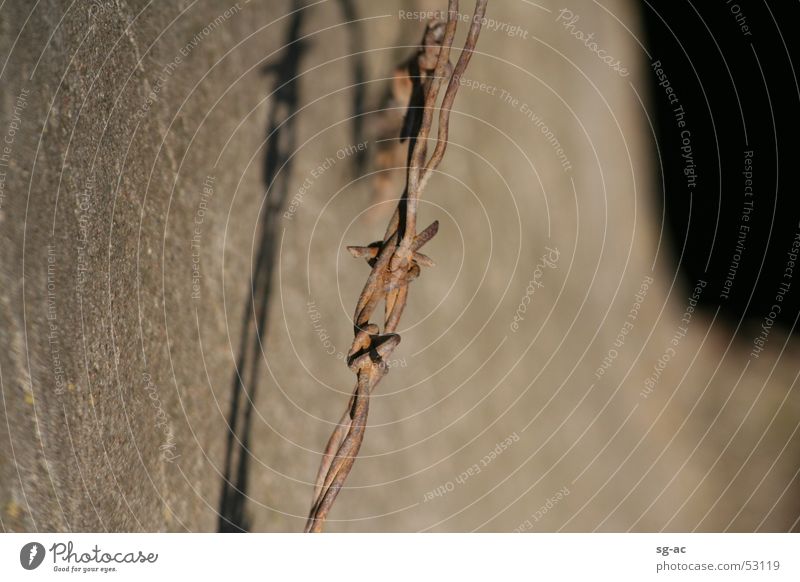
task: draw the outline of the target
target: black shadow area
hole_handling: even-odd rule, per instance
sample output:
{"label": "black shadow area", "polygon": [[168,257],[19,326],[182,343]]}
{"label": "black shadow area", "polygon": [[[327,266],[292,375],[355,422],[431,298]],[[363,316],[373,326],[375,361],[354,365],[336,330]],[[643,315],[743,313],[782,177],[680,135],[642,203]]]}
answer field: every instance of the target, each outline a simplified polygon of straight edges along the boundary
{"label": "black shadow area", "polygon": [[799,17],[798,2],[715,1],[711,2],[642,0],[641,8],[645,26],[647,49],[651,55],[647,76],[651,97],[650,113],[656,124],[663,174],[658,177],[668,235],[685,282],[693,287],[698,280],[708,281],[699,304],[716,313],[735,328],[742,320],[760,325],[765,317],[774,315],[775,323],[793,328],[800,305],[800,263],[795,264],[800,237],[800,206],[797,149],[800,101],[791,55],[798,54],[795,28]]}

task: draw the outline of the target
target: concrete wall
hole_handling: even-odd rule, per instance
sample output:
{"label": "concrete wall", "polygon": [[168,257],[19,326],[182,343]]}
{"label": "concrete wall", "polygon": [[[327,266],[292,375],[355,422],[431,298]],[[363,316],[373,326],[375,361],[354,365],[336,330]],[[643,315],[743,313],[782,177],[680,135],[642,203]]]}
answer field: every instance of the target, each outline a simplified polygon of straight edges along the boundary
{"label": "concrete wall", "polygon": [[[383,107],[392,71],[421,36],[421,22],[399,18],[399,10],[440,8],[443,2],[324,1],[306,8],[283,1],[146,3],[111,1],[79,4],[10,2],[0,20],[3,95],[0,132],[14,132],[0,211],[0,374],[3,402],[0,436],[0,513],[4,530],[301,530],[321,450],[348,399],[354,379],[338,355],[350,348],[352,308],[368,271],[345,252],[344,244],[365,244],[381,236],[390,205],[373,192],[370,177],[382,119],[358,113]],[[451,123],[451,146],[420,207],[423,223],[441,220],[440,235],[425,249],[439,265],[414,282],[396,356],[399,361],[373,399],[365,445],[330,520],[330,531],[435,530],[787,530],[797,518],[796,344],[775,330],[762,357],[748,362],[750,331],[735,333],[700,311],[683,321],[696,282],[683,280],[668,257],[654,181],[653,136],[642,102],[649,98],[636,6],[622,0],[572,3],[580,24],[629,74],[608,66],[557,21],[561,3],[491,0],[489,13],[498,26],[485,30],[466,76],[487,86],[461,89]],[[350,155],[348,148],[364,141],[366,154]]]}

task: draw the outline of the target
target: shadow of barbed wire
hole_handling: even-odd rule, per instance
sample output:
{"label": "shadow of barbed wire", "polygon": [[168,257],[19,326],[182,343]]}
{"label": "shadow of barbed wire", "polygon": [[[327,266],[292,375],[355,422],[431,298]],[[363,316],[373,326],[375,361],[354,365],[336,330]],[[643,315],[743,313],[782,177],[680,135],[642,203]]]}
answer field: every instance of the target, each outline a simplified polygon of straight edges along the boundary
{"label": "shadow of barbed wire", "polygon": [[[344,19],[347,23],[347,32],[349,60],[351,71],[352,94],[351,101],[351,127],[352,143],[356,144],[364,141],[364,128],[366,92],[366,70],[364,58],[365,45],[363,32],[353,0],[339,0],[340,8]],[[357,175],[363,174],[366,168],[367,157],[365,151],[358,150],[355,155],[355,164]]]}
{"label": "shadow of barbed wire", "polygon": [[286,206],[293,166],[292,154],[296,146],[296,115],[299,99],[299,64],[303,55],[308,49],[308,42],[300,38],[305,10],[301,10],[301,3],[297,0],[292,5],[293,13],[282,52],[277,60],[264,66],[261,71],[263,75],[272,80],[274,93],[270,99],[263,170],[263,180],[266,198],[260,225],[256,261],[252,272],[248,298],[243,316],[239,351],[233,376],[231,391],[231,402],[227,420],[229,428],[226,445],[224,478],[220,498],[218,532],[247,532],[251,525],[246,510],[248,477],[252,453],[250,449],[253,413],[261,370],[263,349],[269,323],[267,313],[273,291],[279,229],[278,220]]}

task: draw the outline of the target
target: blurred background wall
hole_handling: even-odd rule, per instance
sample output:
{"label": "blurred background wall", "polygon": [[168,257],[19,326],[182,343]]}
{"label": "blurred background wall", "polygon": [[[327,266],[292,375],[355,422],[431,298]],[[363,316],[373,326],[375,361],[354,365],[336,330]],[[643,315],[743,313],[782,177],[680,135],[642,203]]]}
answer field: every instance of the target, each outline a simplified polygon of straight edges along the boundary
{"label": "blurred background wall", "polygon": [[[394,366],[373,398],[365,445],[330,518],[329,531],[744,531],[797,529],[799,451],[795,282],[786,276],[798,227],[785,180],[782,147],[797,89],[776,17],[761,5],[665,6],[615,0],[560,3],[490,0],[489,18],[455,104],[449,149],[421,204],[421,222],[441,221],[440,233],[425,250],[438,263],[413,284]],[[0,514],[4,530],[301,531],[321,450],[348,401],[354,378],[342,360],[350,345],[352,309],[369,270],[343,249],[381,237],[403,177],[384,170],[397,117],[390,92],[395,67],[411,54],[425,27],[414,12],[445,8],[439,1],[268,1],[151,3],[99,0],[79,4],[7,2],[0,18],[2,173],[0,196],[0,376],[3,399],[0,439]],[[766,78],[786,80],[779,104]]]}

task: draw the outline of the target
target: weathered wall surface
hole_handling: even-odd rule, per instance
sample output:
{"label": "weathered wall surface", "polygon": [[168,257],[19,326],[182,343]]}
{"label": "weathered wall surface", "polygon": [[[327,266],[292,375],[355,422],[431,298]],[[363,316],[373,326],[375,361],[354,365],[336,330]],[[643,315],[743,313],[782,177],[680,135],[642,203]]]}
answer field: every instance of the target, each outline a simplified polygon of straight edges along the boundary
{"label": "weathered wall surface", "polygon": [[[397,17],[409,2],[321,2],[308,7],[279,1],[146,3],[117,0],[67,8],[56,3],[6,5],[0,25],[3,94],[0,132],[12,135],[0,205],[0,371],[4,428],[0,433],[0,515],[5,530],[216,530],[221,523],[260,531],[301,530],[321,449],[347,401],[354,380],[341,359],[351,340],[350,315],[368,267],[349,258],[344,244],[364,244],[380,236],[390,204],[374,196],[368,175],[380,125],[375,115],[355,115],[382,106],[392,70],[421,35],[421,22]],[[467,77],[486,86],[464,87],[458,96],[447,157],[425,194],[422,221],[441,220],[440,234],[426,250],[439,264],[414,283],[394,368],[373,400],[365,445],[331,518],[330,530],[690,530],[787,530],[797,518],[796,346],[775,329],[761,358],[747,360],[755,330],[734,332],[699,311],[685,316],[696,281],[682,281],[669,262],[653,185],[652,132],[643,108],[645,61],[636,37],[638,16],[628,1],[574,2],[581,26],[629,70],[622,76],[556,22],[560,4],[492,1],[488,13],[499,25],[484,31]],[[667,353],[651,392],[644,388]],[[441,8],[428,0],[415,8]],[[365,141],[362,158],[351,151]]]}

